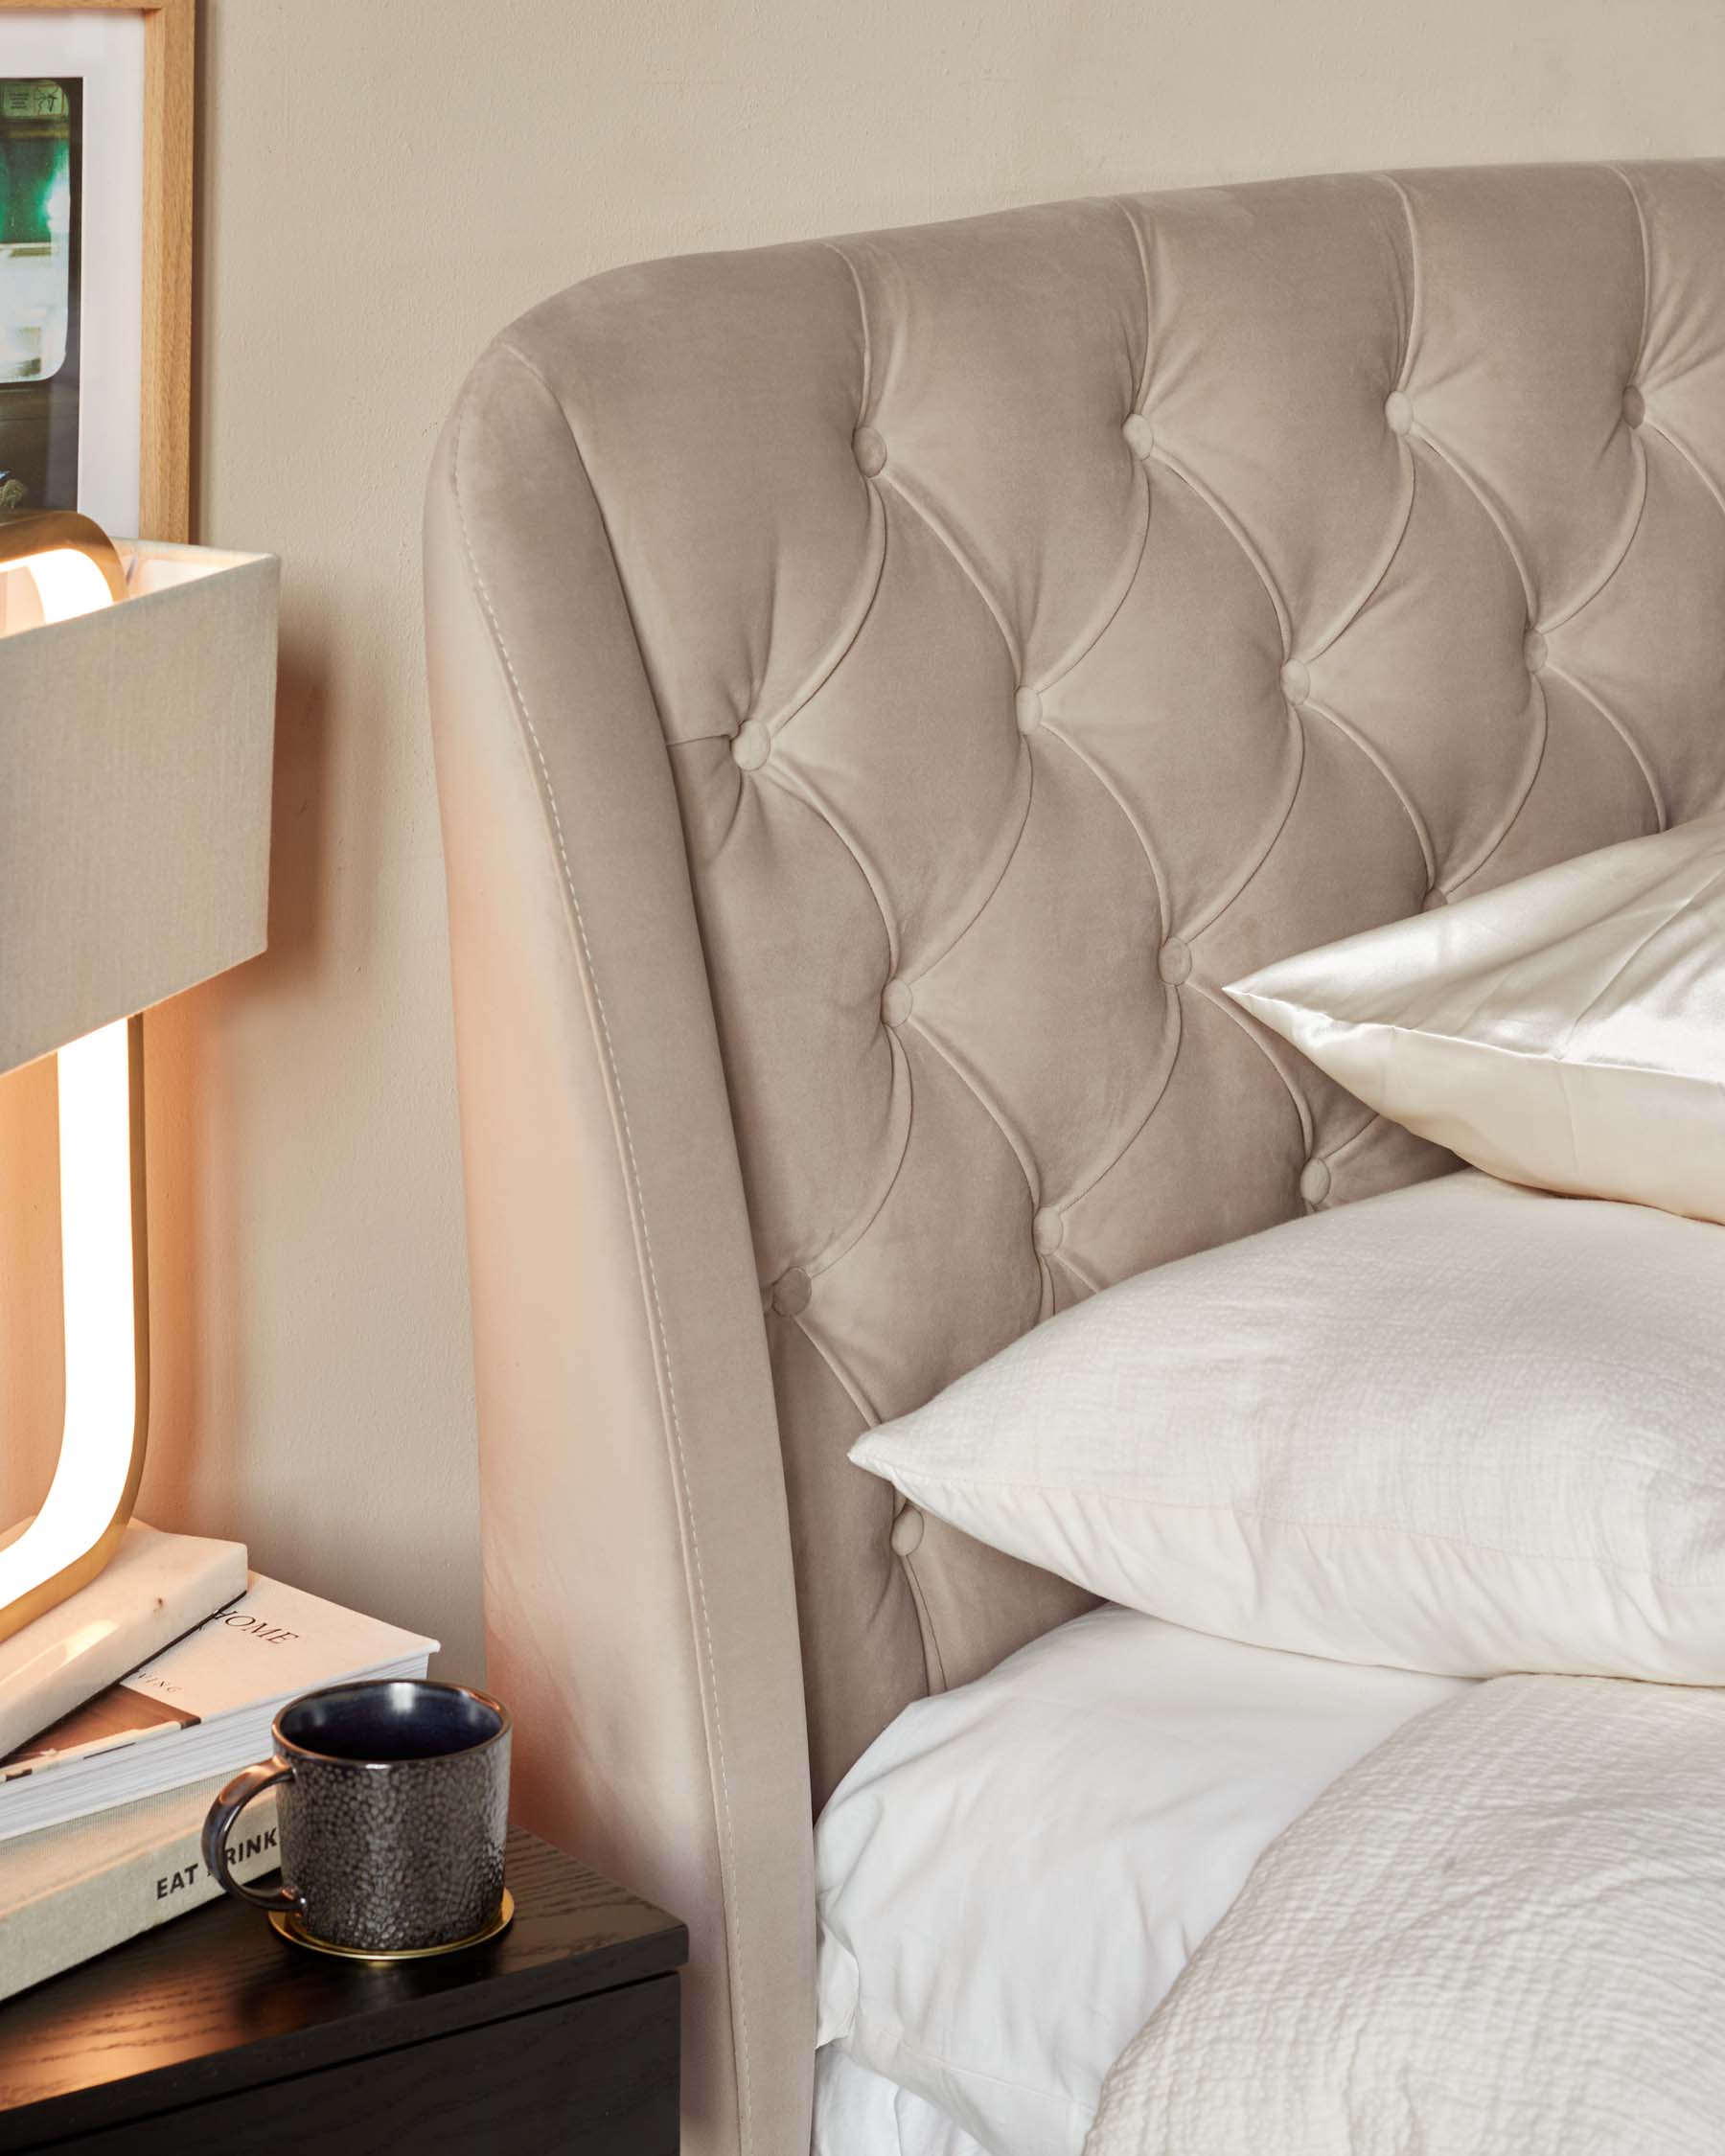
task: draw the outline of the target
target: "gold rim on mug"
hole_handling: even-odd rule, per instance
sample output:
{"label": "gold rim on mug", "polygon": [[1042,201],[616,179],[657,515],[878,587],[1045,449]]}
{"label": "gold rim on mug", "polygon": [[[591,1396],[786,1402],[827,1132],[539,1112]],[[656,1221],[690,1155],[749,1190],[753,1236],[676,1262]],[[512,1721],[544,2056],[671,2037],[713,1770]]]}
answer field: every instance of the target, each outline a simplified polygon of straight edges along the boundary
{"label": "gold rim on mug", "polygon": [[496,1915],[485,1927],[462,1938],[442,1944],[393,1950],[379,1950],[341,1945],[321,1939],[303,1929],[297,1911],[269,1911],[267,1920],[280,1937],[297,1946],[334,1958],[376,1963],[396,1963],[444,1956],[475,1947],[501,1935],[513,1922],[516,1911],[513,1895],[505,1887]]}

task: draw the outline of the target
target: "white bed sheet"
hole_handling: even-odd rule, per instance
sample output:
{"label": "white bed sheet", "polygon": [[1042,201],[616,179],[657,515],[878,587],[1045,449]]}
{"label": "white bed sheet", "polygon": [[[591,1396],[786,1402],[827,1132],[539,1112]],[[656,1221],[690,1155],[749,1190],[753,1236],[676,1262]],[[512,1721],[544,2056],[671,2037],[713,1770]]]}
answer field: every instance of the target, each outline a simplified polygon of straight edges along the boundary
{"label": "white bed sheet", "polygon": [[816,2055],[812,2156],[986,2156],[979,2144],[932,2103],[852,2060],[838,2044],[824,2046]]}
{"label": "white bed sheet", "polygon": [[1197,1634],[1138,1613],[1108,1607],[1058,1628],[969,1686],[915,1703],[869,1749],[826,1806],[816,1832],[820,2000],[818,2040],[886,2085],[869,2085],[827,2059],[820,2070],[825,2156],[1077,2156],[1111,2066],[1238,1894],[1260,1852],[1341,1775],[1414,1716],[1470,1688],[1466,1680],[1319,1661]]}

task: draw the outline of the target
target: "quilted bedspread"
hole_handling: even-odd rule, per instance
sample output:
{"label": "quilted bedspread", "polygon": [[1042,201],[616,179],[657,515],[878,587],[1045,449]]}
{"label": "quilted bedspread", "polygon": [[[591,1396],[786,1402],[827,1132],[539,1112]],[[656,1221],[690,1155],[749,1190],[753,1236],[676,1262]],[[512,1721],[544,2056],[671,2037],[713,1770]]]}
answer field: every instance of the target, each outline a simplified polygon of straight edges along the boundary
{"label": "quilted bedspread", "polygon": [[1085,2156],[1717,2156],[1725,2146],[1725,1693],[1605,1680],[1534,1676],[1493,1680],[1416,1719],[1343,1778],[1274,1846],[1168,1999],[1114,2065]]}

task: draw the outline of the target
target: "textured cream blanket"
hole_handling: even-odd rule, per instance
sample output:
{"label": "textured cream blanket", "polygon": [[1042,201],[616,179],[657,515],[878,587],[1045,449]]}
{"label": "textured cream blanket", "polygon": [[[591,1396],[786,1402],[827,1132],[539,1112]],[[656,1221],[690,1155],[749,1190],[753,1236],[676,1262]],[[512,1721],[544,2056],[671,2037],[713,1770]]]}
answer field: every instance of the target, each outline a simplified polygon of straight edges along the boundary
{"label": "textured cream blanket", "polygon": [[1115,2064],[1086,2146],[1086,2156],[1719,2156],[1725,2149],[1725,1693],[1596,1679],[1516,1677],[1490,1682],[1414,1721],[1337,1783],[1272,1848],[1166,2002]]}

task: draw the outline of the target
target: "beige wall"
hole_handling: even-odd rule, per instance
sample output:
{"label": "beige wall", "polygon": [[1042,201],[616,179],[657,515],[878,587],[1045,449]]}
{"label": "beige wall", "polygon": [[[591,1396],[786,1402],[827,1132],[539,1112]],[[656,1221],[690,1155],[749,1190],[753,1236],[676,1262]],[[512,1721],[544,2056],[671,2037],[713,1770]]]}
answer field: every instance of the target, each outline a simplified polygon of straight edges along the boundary
{"label": "beige wall", "polygon": [[[420,658],[417,518],[424,472],[440,421],[487,334],[541,295],[610,264],[661,253],[935,218],[1046,196],[1374,164],[1716,153],[1725,149],[1725,9],[1707,0],[205,0],[198,536],[284,556],[284,641],[271,954],[151,1021],[159,1409],[145,1509],[164,1525],[245,1534],[261,1565],[442,1635],[452,1674],[480,1671],[474,1445],[439,847]],[[15,1449],[0,1469],[0,1513],[27,1503],[57,1410],[51,1317],[31,1273],[53,1249],[53,1201],[33,1162],[49,1099],[39,1072],[0,1085],[0,1199],[8,1315],[0,1326],[0,1415]]]}

